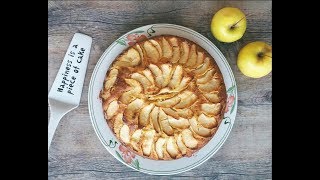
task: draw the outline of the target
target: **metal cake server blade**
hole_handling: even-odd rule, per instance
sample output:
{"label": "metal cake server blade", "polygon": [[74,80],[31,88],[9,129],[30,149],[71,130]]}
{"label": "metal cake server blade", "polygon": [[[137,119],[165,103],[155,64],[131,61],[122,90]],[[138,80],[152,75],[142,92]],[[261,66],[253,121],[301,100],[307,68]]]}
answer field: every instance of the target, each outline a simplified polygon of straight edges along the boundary
{"label": "metal cake server blade", "polygon": [[75,33],[72,39],[59,70],[54,81],[49,93],[48,98],[50,109],[50,118],[48,128],[48,152],[56,129],[62,117],[67,113],[79,106],[87,67],[90,52],[92,41],[92,37],[79,33]]}

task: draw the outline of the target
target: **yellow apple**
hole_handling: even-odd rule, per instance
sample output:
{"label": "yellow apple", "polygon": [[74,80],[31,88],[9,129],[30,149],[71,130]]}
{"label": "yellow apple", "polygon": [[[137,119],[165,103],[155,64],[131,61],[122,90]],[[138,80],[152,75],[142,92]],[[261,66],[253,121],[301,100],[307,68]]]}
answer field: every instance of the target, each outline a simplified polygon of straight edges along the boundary
{"label": "yellow apple", "polygon": [[260,41],[255,41],[257,42],[252,42],[243,47],[240,51],[238,55],[237,64],[238,67],[243,74],[249,77],[255,78],[259,78],[264,76],[270,73],[272,69],[272,47],[264,42]]}
{"label": "yellow apple", "polygon": [[240,9],[231,7],[227,7],[220,9],[213,17],[211,23],[211,31],[214,37],[218,40],[222,42],[226,42],[228,43],[233,42],[238,40],[242,37],[245,32],[246,28],[246,19],[245,15]]}

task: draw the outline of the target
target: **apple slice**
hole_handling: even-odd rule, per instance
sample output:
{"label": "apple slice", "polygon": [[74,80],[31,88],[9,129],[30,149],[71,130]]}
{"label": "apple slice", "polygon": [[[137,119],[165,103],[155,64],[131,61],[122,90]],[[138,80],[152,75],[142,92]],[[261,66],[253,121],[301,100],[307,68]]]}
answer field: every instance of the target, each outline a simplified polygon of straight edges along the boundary
{"label": "apple slice", "polygon": [[207,93],[203,93],[203,96],[208,100],[213,103],[219,103],[221,100],[221,98],[219,94],[221,92],[217,91],[212,91],[214,92]]}
{"label": "apple slice", "polygon": [[197,148],[198,142],[193,136],[191,131],[188,129],[186,129],[181,132],[182,136],[182,140],[183,142],[188,148],[193,149]]}
{"label": "apple slice", "polygon": [[196,119],[195,117],[191,117],[193,118],[189,119],[190,125],[190,129],[191,127],[193,131],[197,134],[203,137],[209,137],[211,134],[211,130],[207,128],[203,127],[203,126],[198,124]]}
{"label": "apple slice", "polygon": [[196,49],[196,45],[194,44],[191,45],[190,54],[188,60],[186,64],[187,67],[192,67],[196,65],[197,57]]}
{"label": "apple slice", "polygon": [[178,147],[174,138],[174,137],[171,136],[167,139],[166,148],[167,151],[171,157],[172,158],[174,158],[179,154]]}
{"label": "apple slice", "polygon": [[214,115],[218,115],[220,112],[222,107],[220,103],[213,104],[203,103],[205,104],[201,104],[201,109],[205,114],[210,116]]}
{"label": "apple slice", "polygon": [[143,45],[143,47],[146,53],[146,55],[150,60],[153,63],[157,63],[160,58],[160,55],[157,49],[151,42],[147,41],[145,41]]}
{"label": "apple slice", "polygon": [[218,124],[217,120],[213,117],[209,117],[203,114],[200,114],[199,118],[198,116],[198,121],[200,124],[201,125],[206,128],[210,128],[211,129],[217,126]]}
{"label": "apple slice", "polygon": [[163,111],[168,115],[173,117],[174,118],[179,119],[180,117],[175,109],[171,108],[162,108]]}
{"label": "apple slice", "polygon": [[129,124],[138,124],[135,121],[136,113],[143,107],[144,103],[145,102],[141,99],[136,99],[129,104],[128,105],[124,112],[124,115],[126,119]]}
{"label": "apple slice", "polygon": [[157,50],[159,54],[159,59],[161,59],[163,55],[162,53],[162,49],[160,45],[156,40],[151,39],[149,40],[152,44]]}
{"label": "apple slice", "polygon": [[176,109],[177,112],[180,117],[188,119],[192,117],[193,115],[193,113],[190,109],[186,108],[184,109]]}
{"label": "apple slice", "polygon": [[175,87],[173,91],[177,91],[178,92],[183,90],[187,88],[192,79],[189,77],[183,77],[183,78],[178,86]]}
{"label": "apple slice", "polygon": [[130,134],[130,130],[128,126],[128,125],[125,124],[121,127],[120,132],[120,138],[124,143],[128,144],[130,141],[130,136],[129,132]]}
{"label": "apple slice", "polygon": [[202,65],[204,61],[204,57],[205,57],[203,52],[199,52],[198,50],[197,55],[197,61],[195,67],[196,68],[197,68]]}
{"label": "apple slice", "polygon": [[150,103],[152,104],[147,105],[141,109],[139,116],[139,125],[143,126],[147,126],[149,123],[149,117],[151,112],[154,107],[154,104]]}
{"label": "apple slice", "polygon": [[132,134],[130,143],[132,146],[134,150],[138,151],[140,150],[140,146],[141,144],[139,143],[141,139],[142,134],[142,130],[140,129],[137,130]]}
{"label": "apple slice", "polygon": [[122,103],[127,104],[131,103],[132,101],[136,99],[138,95],[142,92],[142,88],[141,84],[137,81],[133,79],[125,79],[125,81],[131,88],[130,90],[125,92],[121,95],[119,99]]}
{"label": "apple slice", "polygon": [[184,129],[189,127],[190,125],[189,121],[187,119],[183,118],[176,119],[172,117],[168,117],[168,121],[171,127],[176,128]]}
{"label": "apple slice", "polygon": [[180,109],[184,108],[189,107],[197,100],[197,96],[196,95],[189,91],[184,91],[184,92],[178,95],[178,96],[181,100],[178,104],[174,106],[175,108]]}
{"label": "apple slice", "polygon": [[177,137],[177,145],[179,149],[183,156],[184,155],[187,153],[187,148],[185,144],[184,144],[182,140],[182,136],[180,133]]}
{"label": "apple slice", "polygon": [[173,55],[173,51],[171,46],[167,40],[163,37],[162,37],[161,41],[162,49],[162,53],[164,58],[168,58],[168,59],[172,57]]}
{"label": "apple slice", "polygon": [[168,115],[174,117],[172,118],[179,119],[181,117],[187,119],[191,118],[193,116],[193,112],[189,109],[188,108],[182,109],[166,108],[162,108],[164,112]]}
{"label": "apple slice", "polygon": [[150,63],[149,68],[153,74],[155,78],[156,85],[160,88],[164,87],[163,86],[164,79],[163,78],[161,69],[157,66],[153,64],[151,64]]}
{"label": "apple slice", "polygon": [[119,104],[118,104],[117,100],[113,100],[108,106],[108,107],[106,111],[107,118],[110,119],[115,115],[119,108]]}
{"label": "apple slice", "polygon": [[150,70],[148,69],[143,70],[142,72],[147,79],[153,84],[151,85],[155,85],[155,82],[152,74]]}
{"label": "apple slice", "polygon": [[120,130],[124,123],[123,122],[123,115],[124,114],[120,113],[116,115],[115,120],[113,125],[114,125],[113,129],[117,137],[120,138],[119,133],[120,135]]}
{"label": "apple slice", "polygon": [[143,75],[139,73],[133,73],[132,75],[131,73],[131,78],[139,82],[140,82],[141,86],[142,85],[145,92],[149,89],[148,88],[152,86],[152,83]]}
{"label": "apple slice", "polygon": [[156,133],[155,130],[147,130],[144,134],[143,138],[142,145],[143,154],[147,156],[149,156],[151,152],[154,141],[154,137]]}
{"label": "apple slice", "polygon": [[197,79],[196,83],[199,84],[204,84],[206,83],[213,78],[213,76],[216,71],[214,68],[212,69],[211,69],[205,73],[205,74]]}
{"label": "apple slice", "polygon": [[163,148],[166,142],[166,140],[167,139],[163,138],[160,137],[157,141],[155,145],[156,152],[158,156],[159,159],[163,159],[164,157],[164,155]]}
{"label": "apple slice", "polygon": [[160,67],[162,71],[163,82],[162,83],[162,87],[166,87],[168,85],[171,78],[173,74],[172,67],[172,65],[168,64],[162,64]]}
{"label": "apple slice", "polygon": [[130,67],[134,66],[139,65],[139,64],[141,61],[140,55],[138,51],[137,50],[133,48],[129,48],[127,52],[119,57],[118,59],[119,60],[115,62],[115,66],[124,67]]}
{"label": "apple slice", "polygon": [[198,87],[199,90],[205,92],[210,92],[218,89],[221,83],[220,79],[216,79],[214,78],[212,79],[205,84],[199,84]]}
{"label": "apple slice", "polygon": [[180,57],[180,49],[177,38],[173,37],[169,39],[169,41],[171,45],[173,50],[173,54],[171,60],[172,63],[177,63],[179,61]]}
{"label": "apple slice", "polygon": [[195,70],[192,72],[194,72],[196,76],[200,76],[204,74],[208,69],[209,71],[210,63],[210,58],[208,57],[206,57],[203,64]]}
{"label": "apple slice", "polygon": [[182,79],[183,71],[182,66],[178,65],[174,70],[172,77],[169,83],[169,87],[173,89],[179,85]]}
{"label": "apple slice", "polygon": [[107,77],[107,79],[104,85],[104,89],[107,91],[111,89],[116,81],[118,74],[118,69],[114,68],[112,68],[109,73]]}
{"label": "apple slice", "polygon": [[187,62],[189,55],[190,49],[188,44],[189,43],[185,41],[180,44],[182,52],[181,50],[181,56],[179,60],[180,65],[181,64],[185,64]]}
{"label": "apple slice", "polygon": [[144,57],[143,50],[142,50],[140,45],[138,44],[134,44],[136,45],[132,47],[135,48],[138,52],[140,56],[142,63],[144,61]]}
{"label": "apple slice", "polygon": [[153,128],[159,133],[161,131],[158,119],[159,111],[159,107],[154,107],[150,114],[150,117]]}
{"label": "apple slice", "polygon": [[161,107],[168,108],[172,107],[179,103],[181,100],[181,98],[177,96],[175,96],[175,97],[161,101],[159,101],[155,102],[156,105]]}
{"label": "apple slice", "polygon": [[160,107],[159,112],[159,121],[161,128],[161,130],[165,133],[170,136],[171,134],[172,136],[174,132],[168,121],[168,117]]}

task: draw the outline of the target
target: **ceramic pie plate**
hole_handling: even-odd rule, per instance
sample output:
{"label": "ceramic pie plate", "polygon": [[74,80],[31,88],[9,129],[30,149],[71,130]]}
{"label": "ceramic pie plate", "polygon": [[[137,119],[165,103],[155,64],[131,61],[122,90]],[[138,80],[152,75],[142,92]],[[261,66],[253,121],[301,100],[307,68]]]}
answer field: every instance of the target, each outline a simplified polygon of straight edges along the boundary
{"label": "ceramic pie plate", "polygon": [[[168,175],[181,173],[192,169],[202,164],[216,153],[226,140],[231,130],[235,120],[237,109],[237,89],[235,79],[232,71],[227,61],[221,52],[212,42],[202,35],[195,31],[182,26],[170,24],[151,24],[133,30],[123,35],[109,46],[105,51],[97,63],[94,70],[90,81],[88,95],[88,104],[89,112],[92,124],[95,131],[102,144],[108,151],[112,155],[119,161],[131,168],[144,173],[156,175]],[[120,142],[109,127],[104,117],[102,106],[102,101],[99,97],[99,94],[102,88],[106,73],[114,59],[126,49],[140,39],[153,37],[161,35],[173,35],[182,37],[190,40],[196,43],[203,48],[213,57],[222,73],[227,92],[227,105],[224,117],[217,131],[209,142],[190,157],[184,157],[174,160],[153,160],[135,154],[130,151],[123,145]]]}

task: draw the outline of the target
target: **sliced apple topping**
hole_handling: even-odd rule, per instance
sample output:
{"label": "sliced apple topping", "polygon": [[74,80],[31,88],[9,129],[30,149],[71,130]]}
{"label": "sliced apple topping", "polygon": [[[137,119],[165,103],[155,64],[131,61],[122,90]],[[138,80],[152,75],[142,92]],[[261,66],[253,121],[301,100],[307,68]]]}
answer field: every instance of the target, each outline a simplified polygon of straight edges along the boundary
{"label": "sliced apple topping", "polygon": [[141,61],[140,55],[138,51],[137,50],[133,48],[129,48],[127,52],[122,55],[118,58],[118,61],[116,61],[115,66],[124,67],[130,67],[138,65]]}
{"label": "sliced apple topping", "polygon": [[188,44],[189,43],[185,41],[181,43],[181,51],[182,49],[181,54],[181,58],[180,56],[179,63],[181,64],[185,64],[187,61],[189,56],[190,48]]}
{"label": "sliced apple topping", "polygon": [[142,72],[147,79],[152,83],[153,86],[155,83],[153,76],[150,70],[148,69],[143,70]]}
{"label": "sliced apple topping", "polygon": [[167,140],[166,147],[166,149],[169,154],[172,158],[175,158],[179,153],[178,147],[174,138],[175,137],[170,136]]}
{"label": "sliced apple topping", "polygon": [[157,63],[160,58],[160,56],[159,52],[155,46],[150,42],[149,41],[145,41],[143,45],[143,47],[146,53],[146,55],[150,60],[153,63]]}
{"label": "sliced apple topping", "polygon": [[105,90],[110,90],[113,86],[116,81],[118,74],[118,69],[114,68],[113,67],[110,72],[104,86]]}
{"label": "sliced apple topping", "polygon": [[162,52],[162,50],[160,44],[155,40],[151,39],[149,40],[152,44],[157,50],[159,54],[159,59],[161,59],[163,55]]}
{"label": "sliced apple topping", "polygon": [[195,70],[192,72],[194,72],[196,76],[200,76],[204,74],[209,68],[210,64],[210,59],[211,58],[207,57],[204,59],[204,63],[199,67]]}
{"label": "sliced apple topping", "polygon": [[152,83],[143,75],[139,73],[133,73],[131,76],[131,78],[137,81],[143,86],[144,92],[146,92],[149,88],[150,87],[152,86]]}
{"label": "sliced apple topping", "polygon": [[198,118],[198,121],[203,127],[212,129],[213,128],[217,126],[218,124],[217,119],[216,121],[215,117],[209,117],[203,114],[200,114]]}
{"label": "sliced apple topping", "polygon": [[107,74],[100,94],[104,116],[110,126],[118,139],[130,149],[140,155],[143,155],[150,159],[159,160],[165,160],[176,159],[190,155],[204,146],[210,139],[216,131],[225,111],[227,97],[224,83],[221,72],[212,59],[209,53],[195,43],[180,37],[168,35],[147,39],[134,44],[117,57]]}
{"label": "sliced apple topping", "polygon": [[144,57],[143,50],[142,50],[140,45],[139,44],[135,44],[134,48],[138,51],[139,54],[142,61],[143,62],[144,61]]}
{"label": "sliced apple topping", "polygon": [[192,117],[190,120],[189,118],[190,126],[195,133],[203,137],[207,137],[211,135],[211,130],[202,126],[203,125],[198,124],[198,123],[195,117]]}
{"label": "sliced apple topping", "polygon": [[196,68],[203,64],[204,60],[204,56],[205,57],[203,52],[199,52],[198,50],[197,55],[197,61],[195,67]]}
{"label": "sliced apple topping", "polygon": [[174,132],[172,127],[170,125],[168,119],[168,117],[160,107],[159,112],[159,121],[161,128],[161,130],[165,133],[170,136],[171,134],[172,136]]}
{"label": "sliced apple topping", "polygon": [[128,126],[128,125],[125,124],[121,127],[120,132],[120,138],[123,142],[127,144],[128,143],[130,142],[130,136],[129,132],[130,134],[130,130]]}
{"label": "sliced apple topping", "polygon": [[154,107],[154,104],[150,103],[152,104],[147,105],[141,109],[139,116],[139,125],[143,126],[147,126],[149,123],[149,117],[151,112]]}
{"label": "sliced apple topping", "polygon": [[182,136],[180,133],[177,137],[177,145],[179,149],[183,156],[184,155],[187,153],[187,148],[185,144],[183,143]]}
{"label": "sliced apple topping", "polygon": [[222,107],[220,103],[213,104],[203,103],[205,104],[201,104],[201,110],[206,114],[210,116],[214,115],[218,115],[220,112]]}
{"label": "sliced apple topping", "polygon": [[131,88],[130,90],[125,92],[121,95],[119,100],[123,103],[126,104],[128,104],[134,100],[135,100],[138,95],[142,92],[142,88],[140,83],[137,81],[133,79],[125,79],[125,81]]}
{"label": "sliced apple topping", "polygon": [[142,133],[142,131],[143,130],[139,129],[137,130],[133,133],[131,137],[131,141],[130,142],[134,150],[139,151],[140,149],[140,143],[139,143],[141,139]]}
{"label": "sliced apple topping", "polygon": [[171,59],[172,64],[173,63],[177,63],[180,59],[180,46],[179,46],[177,38],[173,37],[169,39],[170,44],[171,43],[173,51],[173,55]]}
{"label": "sliced apple topping", "polygon": [[173,74],[172,67],[172,65],[168,64],[162,64],[160,67],[162,71],[162,75],[163,79],[162,83],[162,87],[166,87],[168,84]]}
{"label": "sliced apple topping", "polygon": [[129,124],[133,124],[134,123],[135,125],[135,120],[137,112],[143,107],[144,103],[144,101],[140,99],[136,99],[129,104],[128,105],[124,112],[124,115]]}
{"label": "sliced apple topping", "polygon": [[188,60],[186,64],[187,67],[192,67],[196,65],[197,59],[196,45],[194,44],[191,45],[190,54]]}
{"label": "sliced apple topping", "polygon": [[107,118],[111,119],[116,113],[117,112],[119,108],[119,104],[118,104],[117,100],[113,100],[109,105],[106,111]]}
{"label": "sliced apple topping", "polygon": [[161,40],[162,50],[163,57],[167,58],[171,58],[173,55],[173,51],[171,46],[167,40],[163,37]]}
{"label": "sliced apple topping", "polygon": [[169,83],[169,87],[173,89],[179,85],[182,79],[183,71],[182,66],[178,65],[175,69],[171,79]]}
{"label": "sliced apple topping", "polygon": [[154,137],[156,133],[155,130],[147,130],[144,134],[143,140],[142,142],[142,146],[143,154],[147,156],[149,156],[151,153],[152,148],[154,141]]}
{"label": "sliced apple topping", "polygon": [[159,107],[154,107],[152,111],[151,112],[150,116],[152,125],[155,130],[159,133],[161,131],[158,119],[159,111]]}
{"label": "sliced apple topping", "polygon": [[206,72],[203,76],[199,77],[200,78],[196,80],[197,84],[204,84],[208,82],[212,79],[215,72],[216,72],[215,69],[210,69],[210,70]]}
{"label": "sliced apple topping", "polygon": [[221,101],[220,92],[218,91],[212,91],[214,92],[207,93],[203,93],[203,94],[207,100],[208,99],[210,102],[215,103],[219,103]]}
{"label": "sliced apple topping", "polygon": [[181,132],[182,136],[182,140],[183,142],[188,148],[193,149],[197,148],[198,144],[198,141],[193,137],[192,133],[189,129],[185,129]]}
{"label": "sliced apple topping", "polygon": [[123,114],[120,114],[120,113],[116,115],[115,120],[113,126],[114,124],[113,130],[114,128],[114,131],[117,137],[119,138],[120,130],[124,123],[123,122]]}
{"label": "sliced apple topping", "polygon": [[163,138],[160,137],[157,141],[155,147],[156,152],[159,158],[159,159],[163,159],[164,157],[164,153],[163,149],[166,142],[166,140],[167,139]]}
{"label": "sliced apple topping", "polygon": [[220,79],[214,79],[216,78],[212,79],[206,83],[204,84],[198,84],[198,89],[204,92],[210,92],[218,89],[221,83]]}
{"label": "sliced apple topping", "polygon": [[160,88],[164,87],[163,86],[164,79],[163,78],[161,69],[157,66],[153,64],[151,64],[150,63],[149,68],[153,74],[155,78],[156,85]]}
{"label": "sliced apple topping", "polygon": [[183,78],[180,83],[175,89],[174,87],[174,91],[181,91],[187,88],[189,84],[192,79],[189,77],[183,77]]}
{"label": "sliced apple topping", "polygon": [[178,104],[173,107],[180,109],[185,108],[190,106],[197,100],[197,96],[192,92],[186,90],[182,93],[177,96],[182,100],[178,103]]}
{"label": "sliced apple topping", "polygon": [[183,118],[176,119],[172,117],[169,116],[168,119],[168,121],[171,127],[172,126],[174,128],[178,128],[183,129],[188,128],[190,125],[189,121],[187,119]]}

